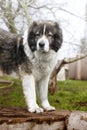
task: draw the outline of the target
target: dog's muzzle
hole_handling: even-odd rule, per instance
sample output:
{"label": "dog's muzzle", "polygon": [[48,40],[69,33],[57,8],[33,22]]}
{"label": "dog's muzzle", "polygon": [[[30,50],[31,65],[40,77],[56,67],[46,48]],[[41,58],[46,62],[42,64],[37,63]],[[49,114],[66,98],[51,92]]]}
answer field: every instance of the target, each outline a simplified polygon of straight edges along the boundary
{"label": "dog's muzzle", "polygon": [[37,50],[47,52],[49,51],[49,42],[47,38],[45,37],[47,36],[42,36],[39,40],[38,38],[37,45]]}
{"label": "dog's muzzle", "polygon": [[42,41],[39,43],[39,47],[42,49],[44,49],[45,43],[46,42]]}

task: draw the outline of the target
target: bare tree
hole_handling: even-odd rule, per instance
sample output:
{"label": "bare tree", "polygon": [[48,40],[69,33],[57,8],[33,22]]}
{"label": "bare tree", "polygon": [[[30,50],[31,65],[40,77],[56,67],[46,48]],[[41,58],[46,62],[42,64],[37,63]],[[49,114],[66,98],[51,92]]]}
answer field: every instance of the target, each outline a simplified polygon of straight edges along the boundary
{"label": "bare tree", "polygon": [[[32,19],[32,15],[34,15],[33,12],[35,13],[35,10],[39,10],[43,8],[47,9],[51,11],[52,8],[49,8],[48,5],[41,5],[41,6],[37,4],[37,0],[15,0],[15,2],[12,1],[14,0],[0,0],[0,21],[1,19],[10,32],[15,33],[17,33],[19,31],[23,31],[23,27],[26,25],[30,25],[28,24],[30,23]],[[18,24],[19,27],[17,29],[17,22]]]}
{"label": "bare tree", "polygon": [[17,33],[17,30],[15,25],[15,21],[14,21],[16,17],[16,15],[15,15],[18,11],[20,9],[16,8],[18,9],[13,11],[12,6],[12,1],[11,0],[5,1],[7,0],[1,0],[0,3],[0,13],[1,11],[0,15],[1,13],[1,18],[5,24],[8,28],[10,32]]}
{"label": "bare tree", "polygon": [[85,54],[83,53],[87,53],[87,5],[86,3],[85,14],[85,27],[83,40],[82,38],[81,40],[80,53]]}
{"label": "bare tree", "polygon": [[[16,33],[20,30],[18,30],[16,25],[19,19],[21,18],[22,24],[21,22],[22,26],[21,28],[23,29],[23,19],[26,23],[24,24],[29,24],[31,20],[31,15],[29,13],[30,6],[31,8],[34,4],[36,0],[29,0],[27,3],[27,0],[25,1],[15,0],[15,2],[14,4],[12,0],[0,0],[0,19],[3,20],[4,23],[10,32],[15,33]],[[29,7],[28,5],[29,3]]]}

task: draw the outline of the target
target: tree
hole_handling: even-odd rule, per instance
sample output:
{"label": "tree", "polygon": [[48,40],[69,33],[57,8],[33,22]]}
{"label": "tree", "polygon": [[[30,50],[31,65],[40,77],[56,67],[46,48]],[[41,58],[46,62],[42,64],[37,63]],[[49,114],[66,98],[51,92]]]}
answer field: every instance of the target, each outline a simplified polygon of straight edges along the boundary
{"label": "tree", "polygon": [[0,20],[1,20],[0,22],[4,23],[4,24],[10,32],[15,33],[23,31],[23,30],[25,27],[25,26],[29,25],[32,19],[32,15],[34,15],[35,11],[36,10],[40,10],[41,8],[45,8],[49,10],[50,10],[52,9],[47,6],[49,5],[41,5],[41,6],[35,3],[37,3],[37,0],[15,0],[15,2],[12,1],[14,0],[0,0]]}
{"label": "tree", "polygon": [[[21,10],[22,10],[22,6],[20,1],[18,1],[20,0],[16,1],[16,3],[13,3],[12,0],[7,0],[9,1],[5,0],[1,0],[0,3],[0,10],[1,14],[0,12],[1,18],[10,32],[15,33],[17,33],[18,29],[17,31],[16,23],[16,19],[20,16],[21,16],[22,13],[23,13],[22,17],[24,14],[24,12],[22,12],[25,11],[25,9],[22,11]],[[16,8],[15,5],[15,4],[16,4]],[[32,1],[34,0],[30,0]],[[26,15],[26,12],[25,13]]]}
{"label": "tree", "polygon": [[85,14],[85,25],[84,36],[81,40],[80,53],[84,54],[85,53],[87,52],[87,5],[86,3]]}

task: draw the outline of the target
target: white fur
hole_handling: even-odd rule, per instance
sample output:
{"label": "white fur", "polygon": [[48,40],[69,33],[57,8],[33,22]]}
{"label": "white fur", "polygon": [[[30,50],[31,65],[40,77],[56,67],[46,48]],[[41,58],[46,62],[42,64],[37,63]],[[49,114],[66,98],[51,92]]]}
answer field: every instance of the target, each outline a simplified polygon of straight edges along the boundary
{"label": "white fur", "polygon": [[43,35],[37,42],[37,50],[40,50],[41,49],[39,45],[40,42],[44,42],[45,43],[44,50],[46,52],[50,51],[49,50],[49,42],[45,35]]}
{"label": "white fur", "polygon": [[44,35],[45,35],[46,29],[46,25],[44,25],[43,34]]}
{"label": "white fur", "polygon": [[33,54],[30,49],[28,43],[27,38],[28,34],[28,30],[26,30],[23,36],[23,40],[24,50],[26,54],[29,58],[30,59],[32,59],[33,58]]}
{"label": "white fur", "polygon": [[48,88],[49,76],[45,76],[44,78],[37,82],[37,87],[40,99],[42,107],[46,110],[55,110],[55,108],[51,106],[50,105],[48,101]]}
{"label": "white fur", "polygon": [[35,83],[33,75],[24,75],[23,78],[23,89],[25,96],[26,101],[28,106],[28,110],[31,112],[35,112],[40,113],[38,112],[43,112],[43,109],[38,106],[36,102],[36,96],[35,87]]}
{"label": "white fur", "polygon": [[[23,43],[25,50],[24,48],[26,55],[27,55],[29,59],[32,64],[32,74],[28,75],[28,74],[23,76],[23,88],[25,96],[26,101],[28,106],[28,110],[31,112],[43,112],[43,109],[38,106],[36,102],[36,98],[35,85],[37,88],[40,99],[42,107],[47,110],[55,110],[55,108],[51,106],[50,105],[48,101],[48,84],[50,76],[51,73],[53,69],[57,62],[57,53],[51,50],[50,50],[45,53],[43,53],[39,51],[35,51],[35,53],[33,54],[30,49],[28,45],[28,43],[26,39],[27,39],[26,36],[28,35],[25,35],[24,38],[24,45]],[[44,38],[44,36],[39,40],[45,39],[48,45],[48,43],[47,39]]]}
{"label": "white fur", "polygon": [[49,50],[49,42],[46,36],[45,35],[46,29],[46,25],[44,25],[43,31],[43,35],[37,42],[37,50],[40,50],[41,49],[39,45],[40,42],[44,42],[45,45],[44,46],[43,50],[46,52],[50,51]]}

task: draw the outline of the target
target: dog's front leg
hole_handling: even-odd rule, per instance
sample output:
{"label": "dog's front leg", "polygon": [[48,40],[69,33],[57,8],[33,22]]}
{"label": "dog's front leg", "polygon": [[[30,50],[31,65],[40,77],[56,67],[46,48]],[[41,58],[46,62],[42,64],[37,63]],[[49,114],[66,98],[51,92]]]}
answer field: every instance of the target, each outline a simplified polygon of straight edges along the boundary
{"label": "dog's front leg", "polygon": [[36,97],[35,86],[35,82],[34,78],[32,74],[28,75],[26,75],[28,74],[24,75],[22,81],[23,87],[23,91],[25,96],[26,102],[27,103],[29,112],[37,112],[35,113],[43,112],[43,109],[38,106],[36,102]]}
{"label": "dog's front leg", "polygon": [[48,88],[49,76],[45,77],[41,80],[39,81],[38,82],[37,87],[40,99],[42,106],[44,109],[45,110],[49,111],[54,110],[55,110],[55,107],[54,107],[49,104],[48,97]]}

